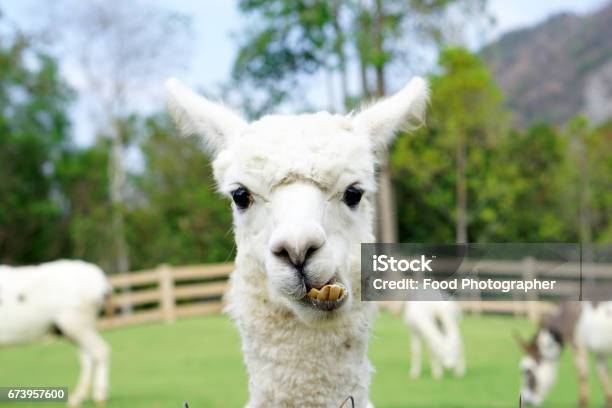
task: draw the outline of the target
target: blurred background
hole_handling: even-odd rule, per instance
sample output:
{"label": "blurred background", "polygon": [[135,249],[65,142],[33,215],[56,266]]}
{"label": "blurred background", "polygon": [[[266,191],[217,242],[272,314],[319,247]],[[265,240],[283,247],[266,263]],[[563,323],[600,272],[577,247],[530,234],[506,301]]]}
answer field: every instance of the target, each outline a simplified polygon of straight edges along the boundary
{"label": "blurred background", "polygon": [[612,115],[612,5],[602,1],[567,2],[559,1],[530,2],[421,0],[411,1],[270,1],[82,2],[65,0],[49,3],[4,0],[0,5],[1,96],[0,185],[0,261],[10,264],[28,264],[65,257],[85,259],[101,265],[109,273],[170,263],[227,261],[233,258],[229,206],[215,195],[207,157],[190,140],[178,139],[163,110],[163,79],[175,75],[213,98],[222,99],[252,119],[268,112],[328,110],[347,113],[363,101],[395,91],[414,74],[430,76],[433,97],[426,126],[414,135],[402,135],[390,152],[389,169],[393,202],[385,207],[393,231],[385,231],[385,241],[450,243],[455,242],[610,242],[612,238],[612,128],[607,121]]}
{"label": "blurred background", "polygon": [[[163,80],[174,75],[209,97],[222,100],[252,120],[266,113],[326,110],[345,114],[367,101],[396,91],[415,74],[429,77],[433,95],[426,125],[413,134],[402,134],[389,152],[380,174],[378,238],[386,242],[554,242],[611,243],[612,232],[612,3],[607,1],[366,0],[100,1],[57,0],[53,2],[0,0],[0,264],[29,265],[61,258],[79,258],[100,265],[110,275],[160,266],[230,262],[234,254],[229,204],[216,195],[208,159],[195,140],[179,138],[164,111]],[[220,391],[219,378],[239,382],[228,406],[244,403],[246,390],[235,333],[225,318],[215,316],[203,327],[187,320],[181,339],[194,346],[204,327],[221,334],[204,341],[231,351],[201,358],[219,370],[208,385]],[[172,366],[176,372],[195,370],[193,376],[175,375],[167,397],[176,404],[197,388],[202,365],[190,354],[179,350]],[[388,381],[374,382],[374,394],[389,398],[387,406],[405,406],[394,385],[408,383],[405,367],[395,360],[393,347],[378,348],[375,341],[372,349],[397,370],[387,371]],[[490,386],[472,406],[489,406],[504,393],[514,396],[518,386],[518,349],[504,365],[509,379]],[[505,333],[479,356],[483,369],[466,377],[481,389],[483,379],[495,380],[495,358],[513,348]],[[150,333],[119,331],[109,333],[114,349],[135,350],[146,339],[164,339],[176,345],[162,325],[149,327]],[[478,338],[491,327],[527,328],[528,322],[493,317],[488,320],[468,320],[468,337]],[[408,359],[407,330],[390,316],[384,316],[377,335],[389,334]],[[419,380],[411,386],[435,396],[435,383]],[[143,389],[127,384],[119,407]],[[572,386],[561,385],[559,401],[574,400]],[[199,406],[225,406],[206,393]],[[129,374],[140,381],[160,364]],[[17,362],[32,350],[0,354]],[[445,387],[465,394],[465,382]],[[154,406],[160,395],[141,406]],[[185,384],[185,393],[173,392]]]}

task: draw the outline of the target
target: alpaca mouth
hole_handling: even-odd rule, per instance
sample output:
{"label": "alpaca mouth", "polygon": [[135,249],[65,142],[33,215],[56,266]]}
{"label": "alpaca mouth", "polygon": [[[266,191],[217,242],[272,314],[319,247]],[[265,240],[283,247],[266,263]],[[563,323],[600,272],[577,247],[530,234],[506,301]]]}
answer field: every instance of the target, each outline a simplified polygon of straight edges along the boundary
{"label": "alpaca mouth", "polygon": [[324,285],[320,287],[307,287],[307,294],[302,298],[302,302],[316,309],[324,311],[332,311],[340,307],[345,301],[347,297],[347,291],[345,287],[334,278]]}

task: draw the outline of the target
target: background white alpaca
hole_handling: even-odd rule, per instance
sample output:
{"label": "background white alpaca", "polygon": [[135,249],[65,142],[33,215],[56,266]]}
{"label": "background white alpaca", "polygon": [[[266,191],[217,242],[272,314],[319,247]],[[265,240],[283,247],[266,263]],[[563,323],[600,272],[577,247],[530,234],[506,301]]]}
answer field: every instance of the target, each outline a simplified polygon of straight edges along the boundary
{"label": "background white alpaca", "polygon": [[74,406],[78,405],[87,397],[93,377],[93,399],[102,404],[107,400],[109,381],[109,347],[97,331],[95,325],[97,315],[104,302],[105,296],[110,292],[111,288],[102,270],[95,265],[79,261],[56,261],[35,266],[21,267],[0,266],[0,345],[18,344],[35,340],[42,337],[55,327],[64,335],[78,346],[81,370],[77,385],[69,400],[69,405]]}
{"label": "background white alpaca", "polygon": [[353,116],[332,115],[324,112],[289,116],[268,116],[250,124],[219,104],[215,104],[190,91],[176,80],[168,80],[169,110],[183,134],[203,137],[208,150],[214,155],[213,170],[219,190],[233,200],[234,229],[237,246],[236,268],[231,277],[227,310],[238,326],[242,339],[242,347],[249,378],[249,407],[339,407],[348,396],[354,397],[356,407],[367,406],[371,367],[367,358],[367,345],[374,314],[374,304],[360,301],[360,243],[373,241],[373,198],[375,187],[375,154],[391,141],[396,131],[412,118],[420,119],[424,112],[428,95],[426,81],[416,78],[397,94],[372,106]]}
{"label": "background white alpaca", "polygon": [[466,368],[463,344],[459,327],[461,312],[456,302],[449,300],[444,301],[407,301],[404,310],[404,320],[411,329],[411,369],[410,374],[412,378],[417,378],[421,374],[423,354],[423,344],[427,349],[430,359],[432,377],[438,379],[442,377],[444,369],[451,369],[457,377],[464,376]]}

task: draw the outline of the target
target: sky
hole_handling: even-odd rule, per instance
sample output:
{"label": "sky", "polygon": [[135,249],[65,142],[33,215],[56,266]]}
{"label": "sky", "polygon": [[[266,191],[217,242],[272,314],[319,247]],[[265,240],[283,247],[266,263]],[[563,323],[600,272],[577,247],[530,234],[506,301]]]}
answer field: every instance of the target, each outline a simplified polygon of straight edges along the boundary
{"label": "sky", "polygon": [[[189,45],[190,55],[182,64],[183,68],[163,73],[168,76],[177,76],[192,87],[203,90],[214,90],[222,83],[227,82],[237,50],[236,34],[240,32],[244,20],[237,8],[238,0],[148,0],[158,6],[190,17],[194,42]],[[489,9],[496,22],[495,26],[483,35],[487,38],[482,39],[482,43],[486,43],[509,31],[533,25],[553,15],[563,11],[572,11],[580,14],[592,11],[602,6],[606,0],[489,0]],[[33,14],[36,0],[3,0],[0,6],[8,19],[27,32],[37,22]],[[91,123],[81,101],[74,109],[73,115],[75,123],[75,139],[77,144],[86,145],[94,139]],[[160,80],[159,92],[151,92],[151,98],[162,100]],[[150,110],[151,106],[142,106],[142,110]],[[324,92],[321,88],[313,92]]]}

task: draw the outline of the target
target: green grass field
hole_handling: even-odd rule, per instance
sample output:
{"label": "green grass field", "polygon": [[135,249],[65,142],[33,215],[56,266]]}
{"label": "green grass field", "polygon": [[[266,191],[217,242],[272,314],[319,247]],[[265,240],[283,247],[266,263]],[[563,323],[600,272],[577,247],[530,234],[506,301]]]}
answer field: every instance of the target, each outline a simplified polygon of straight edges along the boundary
{"label": "green grass field", "polygon": [[[247,398],[246,374],[242,364],[237,332],[228,319],[222,315],[182,320],[172,325],[154,324],[111,331],[103,334],[113,347],[111,393],[107,407],[143,408],[182,407],[182,401],[188,400],[192,408],[215,407],[242,407]],[[370,347],[370,357],[377,371],[373,379],[371,398],[377,408],[424,407],[516,407],[519,387],[518,364],[520,353],[511,336],[514,329],[529,335],[534,327],[525,321],[508,317],[485,317],[467,316],[461,324],[465,339],[468,368],[466,377],[458,380],[449,375],[438,381],[432,380],[426,364],[422,379],[409,380],[409,331],[398,317],[383,313],[378,318]],[[0,386],[73,386],[77,378],[77,358],[73,346],[61,340],[53,339],[44,343],[0,349]],[[547,407],[575,406],[576,382],[569,353],[564,353],[559,379],[547,403]],[[592,375],[591,385],[594,407],[603,406],[603,395],[595,379]],[[7,407],[24,408],[28,403],[2,405]],[[34,406],[56,406],[53,404],[35,404]]]}

